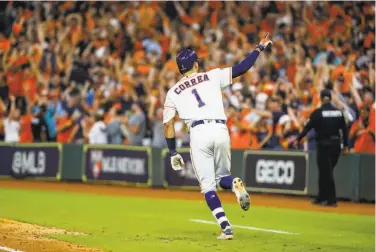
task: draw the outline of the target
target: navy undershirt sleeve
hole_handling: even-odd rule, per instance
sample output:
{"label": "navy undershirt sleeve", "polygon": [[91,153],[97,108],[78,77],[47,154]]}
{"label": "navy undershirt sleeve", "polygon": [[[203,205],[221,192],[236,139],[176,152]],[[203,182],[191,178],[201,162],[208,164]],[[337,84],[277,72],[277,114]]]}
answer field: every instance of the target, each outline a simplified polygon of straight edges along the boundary
{"label": "navy undershirt sleeve", "polygon": [[170,154],[172,154],[176,153],[176,141],[175,137],[171,138],[166,138],[166,140],[168,147],[170,151]]}
{"label": "navy undershirt sleeve", "polygon": [[255,50],[250,54],[242,61],[238,64],[232,67],[232,78],[235,78],[243,74],[249,70],[253,65],[257,59],[260,53],[258,50]]}

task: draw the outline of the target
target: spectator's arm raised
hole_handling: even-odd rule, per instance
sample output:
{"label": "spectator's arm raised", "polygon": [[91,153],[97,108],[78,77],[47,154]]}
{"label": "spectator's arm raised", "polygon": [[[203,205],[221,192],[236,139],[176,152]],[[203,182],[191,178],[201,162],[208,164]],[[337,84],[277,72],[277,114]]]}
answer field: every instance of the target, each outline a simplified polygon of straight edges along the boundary
{"label": "spectator's arm raised", "polygon": [[14,120],[15,118],[15,111],[16,109],[15,98],[14,96],[10,96],[10,103],[11,101],[10,110],[8,116],[8,117],[10,120]]}
{"label": "spectator's arm raised", "polygon": [[114,69],[115,67],[115,74],[117,82],[121,84],[122,82],[122,78],[121,65],[121,61],[119,58],[115,60]]}
{"label": "spectator's arm raised", "polygon": [[72,143],[74,141],[76,134],[77,134],[80,127],[79,124],[75,124],[73,127],[72,131],[68,139],[68,143]]}
{"label": "spectator's arm raised", "polygon": [[368,65],[369,79],[370,85],[373,90],[375,90],[375,74],[376,76],[375,69],[375,64],[373,63],[369,64]]}
{"label": "spectator's arm raised", "polygon": [[30,63],[31,69],[34,74],[36,77],[39,83],[43,84],[42,85],[46,87],[48,84],[45,80],[41,75],[39,69],[39,67],[36,62],[35,63],[33,59],[32,59],[30,55],[27,56]]}
{"label": "spectator's arm raised", "polygon": [[[9,63],[8,56],[9,58],[9,53],[11,50],[9,49],[13,47],[9,46],[11,47],[7,48],[3,54],[2,62],[4,71],[5,72],[7,71],[10,65]],[[14,39],[13,31],[10,36],[10,43],[12,46],[12,43]]]}
{"label": "spectator's arm raised", "polygon": [[1,97],[0,98],[0,112],[6,111],[6,107]]}
{"label": "spectator's arm raised", "polygon": [[60,37],[59,39],[58,37],[58,44],[57,46],[59,47],[67,37],[71,30],[71,28],[70,27],[66,27],[64,31]]}
{"label": "spectator's arm raised", "polygon": [[155,96],[151,95],[149,101],[148,117],[150,120],[154,120],[155,118],[155,106],[158,100],[157,99]]}
{"label": "spectator's arm raised", "polygon": [[268,132],[266,136],[262,139],[259,145],[260,148],[262,148],[271,138],[273,134],[273,130],[272,126],[267,126],[267,132]]}
{"label": "spectator's arm raised", "polygon": [[91,49],[92,51],[93,46],[93,42],[90,42],[88,46],[87,44],[87,46],[84,50],[82,55],[84,58],[88,56],[89,56]]}
{"label": "spectator's arm raised", "polygon": [[193,22],[192,18],[188,15],[187,14],[183,8],[178,2],[174,1],[174,5],[177,12],[182,20],[182,22],[186,23],[187,24],[192,24]]}
{"label": "spectator's arm raised", "polygon": [[129,11],[129,9],[126,9],[119,15],[118,20],[123,20],[123,18],[124,18],[128,15]]}
{"label": "spectator's arm raised", "polygon": [[295,114],[291,108],[292,107],[288,107],[287,110],[288,114],[291,118],[291,119],[295,124],[298,128],[299,132],[303,129],[302,125],[300,123]]}
{"label": "spectator's arm raised", "polygon": [[68,14],[67,21],[69,22],[73,19],[75,18],[77,21],[79,25],[80,26],[81,26],[83,22],[82,15],[78,13],[73,13],[69,15]]}
{"label": "spectator's arm raised", "polygon": [[57,127],[57,132],[62,132],[68,129],[72,126],[72,120],[70,120],[65,123]]}
{"label": "spectator's arm raised", "polygon": [[164,12],[162,8],[158,7],[158,11],[157,9],[159,15],[161,16],[162,20],[163,34],[166,36],[171,36],[171,31],[170,26],[169,19],[165,12]]}
{"label": "spectator's arm raised", "polygon": [[303,16],[303,21],[307,23],[308,24],[312,23],[311,22],[311,19],[310,21],[307,15],[307,5],[304,5],[303,9],[302,18]]}
{"label": "spectator's arm raised", "polygon": [[354,86],[353,83],[350,83],[349,88],[350,86],[350,91],[352,95],[357,106],[358,107],[360,107],[361,106],[363,102],[358,91]]}
{"label": "spectator's arm raised", "polygon": [[252,111],[256,113],[262,117],[268,118],[272,118],[272,113],[269,111],[257,109],[252,109]]}

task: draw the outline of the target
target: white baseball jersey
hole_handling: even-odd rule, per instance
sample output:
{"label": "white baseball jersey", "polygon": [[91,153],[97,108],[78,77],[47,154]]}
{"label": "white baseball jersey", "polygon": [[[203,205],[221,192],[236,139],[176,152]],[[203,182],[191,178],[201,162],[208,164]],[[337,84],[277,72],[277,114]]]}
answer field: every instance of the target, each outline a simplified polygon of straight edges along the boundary
{"label": "white baseball jersey", "polygon": [[222,120],[226,121],[222,97],[222,89],[231,84],[232,84],[232,68],[225,68],[223,69],[215,69],[208,72],[198,73],[194,73],[184,77],[180,80],[168,91],[164,107],[163,123],[167,123],[174,118],[177,113],[187,124],[190,128],[192,121],[203,120],[206,122],[190,129],[190,150],[192,166],[194,170],[201,187],[201,192],[205,194],[210,191],[215,191],[222,177],[229,176],[231,163],[230,138],[226,124],[216,122],[215,120]]}
{"label": "white baseball jersey", "polygon": [[4,125],[5,138],[5,142],[17,143],[19,141],[19,137],[20,125],[19,121],[11,120],[8,118],[6,118],[3,123]]}
{"label": "white baseball jersey", "polygon": [[175,84],[167,93],[164,109],[163,122],[167,123],[178,113],[180,118],[184,120],[189,125],[190,121],[206,119],[216,119],[225,120],[227,119],[225,114],[222,97],[222,89],[231,84],[232,84],[232,68],[217,69],[219,68],[207,72],[199,73],[194,73],[184,77]]}
{"label": "white baseball jersey", "polygon": [[90,144],[106,144],[108,143],[107,136],[107,132],[105,123],[103,121],[99,121],[95,123],[94,124],[88,133],[89,143]]}

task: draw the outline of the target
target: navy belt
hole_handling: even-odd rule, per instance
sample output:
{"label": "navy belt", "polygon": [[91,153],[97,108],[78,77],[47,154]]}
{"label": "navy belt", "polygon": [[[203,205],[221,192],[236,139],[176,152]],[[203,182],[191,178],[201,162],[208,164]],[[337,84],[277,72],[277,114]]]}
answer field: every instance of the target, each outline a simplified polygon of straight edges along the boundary
{"label": "navy belt", "polygon": [[191,128],[192,128],[199,125],[207,123],[215,122],[216,123],[226,124],[226,120],[220,120],[216,119],[214,120],[201,120],[195,121],[191,124]]}

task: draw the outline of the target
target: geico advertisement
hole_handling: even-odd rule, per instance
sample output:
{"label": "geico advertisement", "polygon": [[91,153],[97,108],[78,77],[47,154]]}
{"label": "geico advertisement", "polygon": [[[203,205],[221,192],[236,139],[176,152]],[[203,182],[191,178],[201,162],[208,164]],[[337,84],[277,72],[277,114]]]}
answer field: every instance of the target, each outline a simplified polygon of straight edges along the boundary
{"label": "geico advertisement", "polygon": [[249,153],[245,159],[245,175],[247,188],[248,187],[263,189],[276,189],[276,191],[281,190],[304,191],[306,187],[306,164],[307,164],[305,156],[301,154],[287,156],[282,154],[259,154]]}
{"label": "geico advertisement", "polygon": [[256,183],[279,184],[292,185],[294,181],[295,169],[295,164],[293,161],[273,160],[269,160],[259,159],[256,164]]}

